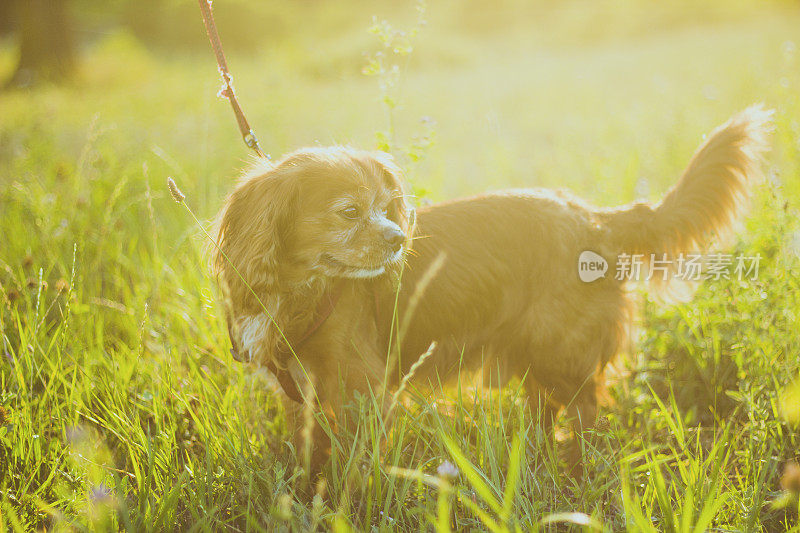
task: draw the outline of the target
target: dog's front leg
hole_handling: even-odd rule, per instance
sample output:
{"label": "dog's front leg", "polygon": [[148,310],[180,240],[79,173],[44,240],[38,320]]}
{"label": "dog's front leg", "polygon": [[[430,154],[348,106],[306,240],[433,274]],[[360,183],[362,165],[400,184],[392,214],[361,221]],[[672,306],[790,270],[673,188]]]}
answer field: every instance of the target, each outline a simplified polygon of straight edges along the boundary
{"label": "dog's front leg", "polygon": [[[288,393],[285,389],[279,396],[285,414],[286,430],[286,440],[291,446],[295,453],[297,464],[302,467],[307,478],[312,481],[319,476],[331,453],[331,425],[335,426],[335,418],[330,407],[321,402],[316,383],[318,381],[312,373],[305,371],[303,380],[295,380],[297,392]],[[289,368],[294,366],[290,363]]]}

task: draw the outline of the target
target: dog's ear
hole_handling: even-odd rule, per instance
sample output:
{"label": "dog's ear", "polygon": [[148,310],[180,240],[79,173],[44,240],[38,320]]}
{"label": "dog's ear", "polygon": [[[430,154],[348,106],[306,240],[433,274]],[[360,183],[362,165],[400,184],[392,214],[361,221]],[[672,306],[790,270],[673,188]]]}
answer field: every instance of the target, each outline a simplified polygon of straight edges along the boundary
{"label": "dog's ear", "polygon": [[396,193],[396,196],[390,205],[389,212],[389,218],[396,222],[407,235],[410,243],[410,239],[413,233],[416,221],[416,211],[409,201],[406,192],[406,186],[403,172],[394,160],[392,156],[385,152],[380,151],[372,153],[374,158],[378,163],[384,172],[385,184]]}
{"label": "dog's ear", "polygon": [[245,178],[229,197],[221,213],[214,264],[215,270],[227,290],[227,297],[236,303],[237,313],[262,313],[261,307],[250,288],[257,294],[265,294],[265,288],[279,284],[280,268],[285,255],[287,238],[291,232],[297,206],[297,186],[291,174],[267,166],[264,172],[253,173]]}

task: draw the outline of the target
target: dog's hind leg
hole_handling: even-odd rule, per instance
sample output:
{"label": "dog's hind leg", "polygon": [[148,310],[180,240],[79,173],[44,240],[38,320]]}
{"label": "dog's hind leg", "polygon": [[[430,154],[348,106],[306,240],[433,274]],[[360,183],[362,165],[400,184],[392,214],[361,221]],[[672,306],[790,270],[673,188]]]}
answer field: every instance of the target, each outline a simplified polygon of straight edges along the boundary
{"label": "dog's hind leg", "polygon": [[524,384],[528,397],[528,405],[533,419],[539,423],[546,433],[550,433],[553,429],[559,412],[563,404],[554,398],[554,391],[545,387],[529,374],[524,380]]}
{"label": "dog's hind leg", "polygon": [[580,380],[573,376],[568,377],[549,375],[536,381],[532,376],[526,376],[525,383],[528,394],[528,403],[534,418],[538,416],[543,428],[548,431],[554,431],[555,421],[563,407],[566,411],[566,416],[572,428],[574,436],[569,444],[565,458],[569,466],[569,470],[576,478],[583,474],[582,460],[584,439],[589,434],[585,431],[593,426],[597,415],[597,400],[595,375]]}
{"label": "dog's hind leg", "polygon": [[596,420],[598,404],[597,399],[597,389],[595,376],[593,375],[586,378],[578,389],[570,393],[568,391],[569,398],[566,403],[567,407],[567,415],[577,435],[582,435],[586,429],[593,427]]}

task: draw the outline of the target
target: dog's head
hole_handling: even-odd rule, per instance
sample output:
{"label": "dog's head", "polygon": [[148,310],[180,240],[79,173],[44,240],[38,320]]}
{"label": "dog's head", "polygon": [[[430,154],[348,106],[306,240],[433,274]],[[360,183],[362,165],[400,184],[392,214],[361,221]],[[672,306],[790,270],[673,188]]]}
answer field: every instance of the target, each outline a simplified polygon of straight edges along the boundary
{"label": "dog's head", "polygon": [[276,163],[262,162],[248,173],[229,198],[221,216],[215,267],[229,287],[240,284],[239,274],[253,287],[291,287],[317,277],[372,278],[396,271],[401,264],[413,230],[414,216],[403,192],[401,171],[388,154],[356,150],[344,147],[302,149],[288,155]]}

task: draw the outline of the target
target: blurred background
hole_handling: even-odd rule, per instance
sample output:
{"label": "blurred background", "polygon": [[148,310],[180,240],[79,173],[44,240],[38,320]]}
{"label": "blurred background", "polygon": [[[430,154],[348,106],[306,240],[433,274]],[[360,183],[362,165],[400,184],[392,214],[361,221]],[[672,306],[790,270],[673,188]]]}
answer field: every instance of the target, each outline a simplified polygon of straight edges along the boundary
{"label": "blurred background", "polygon": [[[797,90],[800,2],[787,0],[677,1],[632,0],[502,1],[438,1],[426,6],[414,2],[217,0],[214,5],[217,23],[242,104],[265,149],[275,156],[301,145],[339,143],[387,147],[411,165],[410,174],[422,192],[440,197],[505,185],[568,186],[604,204],[657,193],[675,178],[655,169],[679,170],[686,156],[704,131],[755,100],[772,103]],[[20,0],[0,3],[0,82],[7,87],[0,100],[7,133],[13,123],[42,120],[61,146],[83,142],[92,120],[114,130],[115,142],[133,143],[145,152],[156,146],[189,170],[220,173],[200,200],[209,211],[227,187],[226,172],[234,170],[243,153],[228,105],[213,98],[220,85],[197,5],[193,0],[157,0],[92,2],[84,0]],[[25,98],[32,89],[42,96],[33,107]],[[0,156],[7,155],[13,140],[6,138]],[[591,151],[592,162],[575,155]],[[195,152],[190,163],[180,154]]]}

